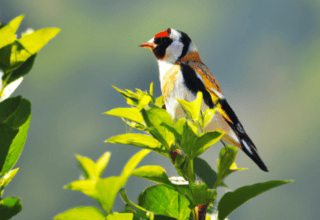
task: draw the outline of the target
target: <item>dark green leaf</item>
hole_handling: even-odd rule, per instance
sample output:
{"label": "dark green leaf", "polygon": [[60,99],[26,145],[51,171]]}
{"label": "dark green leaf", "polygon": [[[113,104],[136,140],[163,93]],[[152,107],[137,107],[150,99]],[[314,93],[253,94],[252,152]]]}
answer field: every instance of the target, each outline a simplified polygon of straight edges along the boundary
{"label": "dark green leaf", "polygon": [[143,191],[140,195],[138,199],[138,204],[144,208],[148,210],[157,214],[163,215],[179,219],[188,219],[191,211],[189,207],[190,203],[185,197],[170,187],[163,185],[155,185],[157,186],[152,186]]}
{"label": "dark green leaf", "polygon": [[11,218],[19,213],[22,209],[22,205],[19,198],[9,197],[0,201],[0,206],[1,220],[6,220]]}
{"label": "dark green leaf", "polygon": [[[29,126],[31,118],[31,114],[30,114],[28,119],[27,120],[19,129],[20,130],[11,131],[14,132],[18,131],[18,132],[15,136],[10,145],[9,153],[6,156],[5,162],[2,168],[1,172],[2,174],[7,172],[13,168],[19,157],[24,146],[27,136]],[[1,135],[0,139],[2,139],[4,136]],[[7,138],[11,138],[12,136],[10,137],[5,137]],[[1,161],[0,164],[2,164]]]}
{"label": "dark green leaf", "polygon": [[129,207],[130,207],[130,209],[134,211],[135,216],[139,217],[139,219],[153,219],[154,217],[154,213],[151,212],[138,205],[134,204],[133,202],[129,200],[126,194],[126,190],[124,189],[123,188],[120,192],[120,195],[125,204]]}
{"label": "dark green leaf", "polygon": [[235,210],[243,204],[254,197],[260,194],[273,188],[287,183],[292,182],[292,180],[287,180],[289,181],[271,181],[242,187],[232,192],[227,193],[220,199],[218,207],[218,215],[219,220],[223,220]]}
{"label": "dark green leaf", "polygon": [[10,147],[13,141],[13,140],[19,131],[18,130],[14,130],[3,124],[0,124],[0,135],[1,133],[0,142],[0,177],[4,175],[6,175],[4,174],[10,170],[11,169],[3,169],[5,165],[5,162],[9,152]]}
{"label": "dark green leaf", "polygon": [[157,183],[161,183],[171,185],[171,183],[167,175],[165,170],[160,166],[154,165],[150,165],[146,166],[143,166],[134,170],[131,174],[133,176],[144,178]]}
{"label": "dark green leaf", "polygon": [[214,185],[217,180],[217,174],[210,166],[206,161],[198,157],[194,158],[194,170],[195,174],[199,176],[207,185],[209,188],[213,188]]}
{"label": "dark green leaf", "polygon": [[37,54],[33,54],[35,55],[30,56],[23,64],[12,72],[12,74],[7,83],[9,84],[10,83],[25,75],[29,73],[29,72],[32,68],[35,60],[37,56]]}
{"label": "dark green leaf", "polygon": [[68,210],[54,217],[54,220],[97,220],[104,220],[106,217],[106,215],[99,209],[95,207],[77,207]]}
{"label": "dark green leaf", "polygon": [[228,175],[233,171],[231,170],[230,169],[231,165],[233,164],[236,158],[237,154],[238,148],[237,148],[233,146],[225,146],[225,147],[221,149],[219,156],[218,163],[217,161],[218,177],[219,181],[221,181]]}

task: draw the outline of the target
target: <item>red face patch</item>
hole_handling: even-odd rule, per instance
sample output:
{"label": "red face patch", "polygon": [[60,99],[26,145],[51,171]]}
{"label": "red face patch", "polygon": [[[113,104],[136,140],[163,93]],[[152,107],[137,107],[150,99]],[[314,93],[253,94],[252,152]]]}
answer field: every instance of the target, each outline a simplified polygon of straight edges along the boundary
{"label": "red face patch", "polygon": [[160,32],[154,36],[156,37],[154,38],[158,38],[169,37],[169,35],[168,30],[164,30],[166,31]]}

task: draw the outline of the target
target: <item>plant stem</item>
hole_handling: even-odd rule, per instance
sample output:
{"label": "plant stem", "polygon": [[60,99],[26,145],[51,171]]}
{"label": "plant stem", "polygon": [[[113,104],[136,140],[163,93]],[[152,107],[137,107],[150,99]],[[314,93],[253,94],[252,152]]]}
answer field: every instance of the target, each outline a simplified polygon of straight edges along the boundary
{"label": "plant stem", "polygon": [[207,208],[209,205],[207,204],[203,204],[205,205],[200,205],[195,208],[196,218],[198,220],[205,220],[206,218]]}

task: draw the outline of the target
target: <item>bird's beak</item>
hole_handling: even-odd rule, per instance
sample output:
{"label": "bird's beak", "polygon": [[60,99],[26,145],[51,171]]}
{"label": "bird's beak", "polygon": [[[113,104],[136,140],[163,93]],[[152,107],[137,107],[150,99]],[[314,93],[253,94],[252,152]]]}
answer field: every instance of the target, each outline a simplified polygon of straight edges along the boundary
{"label": "bird's beak", "polygon": [[139,47],[148,48],[152,50],[155,46],[155,43],[151,42],[146,42],[148,43],[144,43],[140,45],[139,46]]}

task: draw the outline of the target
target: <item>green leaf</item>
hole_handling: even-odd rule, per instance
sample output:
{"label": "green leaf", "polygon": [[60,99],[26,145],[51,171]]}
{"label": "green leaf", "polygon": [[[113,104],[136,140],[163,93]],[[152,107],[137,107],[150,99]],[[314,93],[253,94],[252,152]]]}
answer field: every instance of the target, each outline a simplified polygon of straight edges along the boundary
{"label": "green leaf", "polygon": [[140,110],[144,108],[146,106],[151,102],[152,102],[152,98],[148,95],[143,95],[139,101],[137,108]]}
{"label": "green leaf", "polygon": [[165,104],[162,96],[161,96],[157,98],[156,97],[155,104],[155,105],[159,107],[160,108],[162,108],[164,104]]}
{"label": "green leaf", "polygon": [[[18,159],[20,155],[26,140],[29,126],[31,118],[31,113],[28,117],[25,122],[21,125],[24,119],[26,113],[22,111],[27,111],[31,109],[24,109],[17,107],[18,111],[14,111],[14,116],[10,116],[7,118],[5,126],[0,124],[0,131],[2,128],[0,140],[1,150],[3,151],[7,151],[7,154],[0,154],[0,168],[1,172],[0,176],[5,173],[12,169]],[[19,129],[13,130],[7,126],[15,127],[20,126]],[[2,162],[5,157],[5,163]],[[21,116],[23,118],[17,118]],[[11,147],[8,149],[8,145]],[[29,104],[31,103],[26,100]]]}
{"label": "green leaf", "polygon": [[38,30],[31,33],[23,36],[18,40],[29,53],[34,54],[36,53],[43,47],[53,38],[60,32],[60,29],[58,28],[44,28],[39,30]]}
{"label": "green leaf", "polygon": [[191,155],[193,154],[193,150],[195,146],[194,144],[196,139],[197,139],[197,135],[196,134],[190,125],[192,124],[188,123],[190,121],[186,121],[186,122],[183,128],[183,131],[181,143],[181,147],[186,154],[190,156]]}
{"label": "green leaf", "polygon": [[105,169],[109,161],[111,154],[110,152],[106,152],[97,160],[96,165],[96,175],[100,177],[103,172]]}
{"label": "green leaf", "polygon": [[[141,150],[130,159],[125,166],[120,176],[114,176],[102,179],[96,176],[90,179],[82,180],[78,180],[69,184],[64,188],[67,188],[80,191],[89,196],[95,199],[100,205],[107,213],[111,213],[113,207],[114,201],[119,190],[124,187],[126,182],[132,171],[138,164],[151,150]],[[100,160],[100,158],[96,164],[96,169],[95,173],[101,173],[102,168],[98,169],[97,167],[100,163],[105,164],[107,163],[102,161],[103,160],[106,162],[107,158]],[[85,160],[85,164],[88,164],[88,166],[84,166],[89,174],[92,166],[91,162],[88,163],[88,160]],[[108,157],[107,155],[104,156]],[[90,176],[90,174],[87,175]]]}
{"label": "green leaf", "polygon": [[[4,189],[11,181],[16,174],[19,169],[20,168],[17,168],[13,170],[10,170],[7,174],[0,178],[0,189]],[[0,193],[0,198],[2,197]]]}
{"label": "green leaf", "polygon": [[35,55],[30,56],[21,66],[13,71],[10,78],[9,79],[7,83],[8,84],[27,74],[29,73],[29,72],[32,68],[34,63],[37,56],[37,54],[33,54]]}
{"label": "green leaf", "polygon": [[68,210],[54,217],[54,220],[104,220],[106,217],[106,215],[99,209],[95,207],[77,207]]}
{"label": "green leaf", "polygon": [[132,171],[131,176],[135,176],[137,177],[144,178],[157,183],[161,183],[169,185],[171,185],[171,182],[168,177],[165,170],[160,166],[154,165],[150,165],[146,166],[143,166]]}
{"label": "green leaf", "polygon": [[201,92],[198,92],[197,95],[196,99],[194,101],[190,102],[183,100],[177,99],[177,100],[183,108],[188,114],[191,118],[195,120],[199,120],[200,111],[201,107],[201,103],[202,103],[203,96]]}
{"label": "green leaf", "polygon": [[106,142],[111,143],[124,144],[128,144],[136,146],[141,148],[152,149],[160,152],[164,152],[164,150],[160,142],[154,138],[152,136],[143,134],[135,133],[127,133],[125,134],[119,135],[112,137],[105,141]]}
{"label": "green leaf", "polygon": [[217,194],[215,190],[213,189],[209,189],[207,185],[204,183],[190,183],[190,187],[189,185],[192,195],[192,201],[195,206],[206,204],[213,204],[217,196]]}
{"label": "green leaf", "polygon": [[1,177],[6,174],[5,173],[9,171],[11,169],[4,169],[6,159],[9,153],[9,150],[13,140],[19,131],[18,130],[14,130],[7,126],[2,124],[0,124],[0,135],[1,133],[0,142],[0,177]]}
{"label": "green leaf", "polygon": [[2,200],[0,200],[0,207],[1,219],[6,220],[11,218],[19,213],[22,209],[22,205],[19,198],[9,197]]}
{"label": "green leaf", "polygon": [[170,126],[174,125],[173,124],[173,120],[167,111],[163,109],[157,108],[152,108],[146,111],[146,112],[150,121],[155,128],[162,136],[165,139],[169,146],[171,146],[174,142],[175,141],[174,134],[170,132],[167,128],[162,125],[162,123],[164,123]]}
{"label": "green leaf", "polygon": [[79,166],[83,172],[85,179],[92,179],[100,176],[96,176],[96,165],[93,160],[89,159],[90,158],[79,156],[81,155],[76,155],[76,157],[79,162]]}
{"label": "green leaf", "polygon": [[235,210],[243,204],[254,197],[260,194],[273,188],[287,183],[292,182],[292,180],[289,180],[285,181],[271,181],[242,187],[232,192],[227,193],[220,199],[218,207],[218,218],[219,220],[223,220]]}
{"label": "green leaf", "polygon": [[213,188],[214,185],[217,180],[217,174],[210,166],[206,161],[198,157],[194,158],[194,171],[197,176],[201,178],[200,179],[204,181],[209,188]]}
{"label": "green leaf", "polygon": [[202,130],[206,130],[204,129],[209,125],[212,120],[213,116],[214,117],[216,110],[217,109],[207,109],[202,115]]}
{"label": "green leaf", "polygon": [[132,213],[120,213],[114,212],[116,213],[109,214],[106,219],[107,220],[132,220],[134,216]]}
{"label": "green leaf", "polygon": [[113,109],[107,112],[104,113],[110,115],[111,115],[127,119],[141,124],[145,124],[142,116],[139,109],[134,107],[130,108],[119,108]]}
{"label": "green leaf", "polygon": [[170,187],[163,185],[158,185],[149,187],[140,194],[138,200],[138,205],[154,213],[178,219],[188,219],[191,211],[189,207],[190,203],[184,196],[176,191]]}
{"label": "green leaf", "polygon": [[231,166],[234,162],[236,158],[237,154],[238,148],[237,148],[233,146],[225,146],[225,147],[221,149],[217,163],[218,175],[218,180],[221,181],[227,176],[231,173],[233,172],[230,168]]}
{"label": "green leaf", "polygon": [[9,44],[13,43],[16,39],[15,33],[19,27],[22,20],[23,20],[24,16],[25,15],[20,15],[9,22],[9,24],[5,26],[0,29],[0,48],[1,48]]}
{"label": "green leaf", "polygon": [[134,211],[135,215],[139,217],[139,219],[154,219],[154,213],[151,212],[138,205],[134,204],[133,202],[129,200],[126,194],[126,190],[124,189],[123,188],[120,192],[120,195],[125,204],[131,208]]}
{"label": "green leaf", "polygon": [[152,97],[153,97],[153,82],[150,83],[149,95]]}
{"label": "green leaf", "polygon": [[193,152],[194,152],[191,158],[194,158],[201,155],[203,153],[211,146],[219,141],[223,137],[224,133],[225,132],[215,131],[210,131],[202,133],[196,140],[195,140]]}

